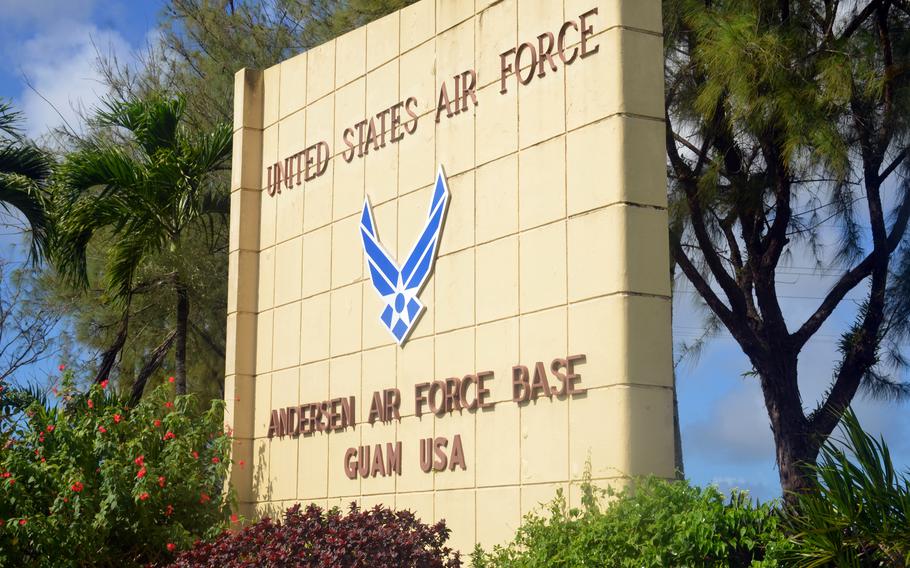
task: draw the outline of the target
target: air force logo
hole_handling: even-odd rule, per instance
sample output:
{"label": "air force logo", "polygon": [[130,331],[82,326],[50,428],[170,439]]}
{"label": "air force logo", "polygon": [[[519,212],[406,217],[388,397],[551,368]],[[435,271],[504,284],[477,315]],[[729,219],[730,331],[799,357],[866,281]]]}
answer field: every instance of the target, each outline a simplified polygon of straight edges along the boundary
{"label": "air force logo", "polygon": [[368,196],[365,200],[360,223],[360,232],[373,286],[386,304],[379,317],[382,323],[393,335],[400,346],[404,344],[425,307],[419,300],[418,295],[432,271],[438,249],[449,197],[449,193],[443,170],[440,165],[437,176],[425,224],[415,245],[399,268],[378,240],[375,223]]}

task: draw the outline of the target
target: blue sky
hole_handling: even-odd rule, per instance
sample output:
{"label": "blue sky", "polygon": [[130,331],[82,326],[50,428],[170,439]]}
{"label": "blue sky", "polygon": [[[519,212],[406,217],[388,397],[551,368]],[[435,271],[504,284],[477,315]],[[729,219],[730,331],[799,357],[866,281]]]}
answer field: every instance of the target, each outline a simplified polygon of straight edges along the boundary
{"label": "blue sky", "polygon": [[117,56],[121,61],[129,61],[134,53],[145,46],[148,39],[154,37],[157,16],[163,5],[156,0],[0,0],[0,97],[12,100],[27,117],[26,127],[29,134],[37,137],[65,121],[75,124],[79,105],[90,107],[104,91],[95,66],[98,53]]}
{"label": "blue sky", "polygon": [[[78,129],[78,108],[91,108],[104,93],[95,66],[98,51],[129,62],[156,34],[156,19],[162,8],[160,0],[0,0],[0,97],[10,99],[27,115],[27,133],[38,138],[65,120]],[[711,340],[699,358],[684,358],[677,367],[678,391],[687,475],[697,483],[750,489],[755,496],[766,500],[780,495],[771,435],[757,380],[744,375],[751,368],[733,340],[723,332]],[[855,314],[855,302],[862,290],[855,291],[801,354],[800,369],[804,406],[812,409],[832,375],[838,335]],[[816,270],[814,260],[798,253],[778,272],[778,284],[785,313],[791,318],[791,329],[812,312],[834,279],[831,270]],[[910,427],[905,417],[907,406],[859,400],[856,405],[861,419],[870,430],[883,433],[900,465],[910,465]],[[703,317],[690,284],[679,279],[674,314],[674,338],[677,345],[691,342],[703,332]],[[0,238],[0,244],[5,250],[12,242]]]}
{"label": "blue sky", "polygon": [[[726,333],[721,333],[709,341],[701,356],[684,358],[677,365],[677,380],[686,474],[698,483],[715,483],[724,489],[733,486],[750,489],[753,495],[764,499],[776,498],[780,494],[778,476],[775,464],[773,440],[757,377],[746,376],[752,368],[734,340]],[[851,292],[799,355],[799,380],[804,409],[813,410],[829,386],[838,357],[837,346],[840,335],[853,321],[858,307],[866,291],[863,284]],[[791,330],[796,329],[817,307],[840,273],[837,269],[818,267],[805,251],[797,249],[793,257],[782,261],[776,280],[782,308]],[[910,430],[906,417],[907,405],[869,400],[860,394],[853,403],[863,427],[877,435],[883,435],[890,447],[897,466],[906,469],[910,464]],[[702,333],[704,317],[692,285],[681,276],[675,284],[674,323],[674,342],[679,357],[682,344],[691,343]],[[836,238],[830,227],[822,227],[822,255],[831,255]]]}
{"label": "blue sky", "polygon": [[[123,61],[131,61],[134,54],[155,36],[155,23],[163,5],[157,0],[120,0],[101,2],[90,0],[0,0],[0,98],[13,101],[15,108],[23,113],[25,121],[22,125],[27,134],[35,138],[46,138],[50,130],[66,122],[79,129],[78,108],[90,109],[105,92],[96,68],[97,54],[112,55]],[[21,230],[23,224],[21,218],[0,211],[0,258],[14,266],[26,260]],[[49,353],[47,358],[19,373],[16,379],[21,382],[43,384],[49,375],[56,376],[60,361],[57,353]]]}

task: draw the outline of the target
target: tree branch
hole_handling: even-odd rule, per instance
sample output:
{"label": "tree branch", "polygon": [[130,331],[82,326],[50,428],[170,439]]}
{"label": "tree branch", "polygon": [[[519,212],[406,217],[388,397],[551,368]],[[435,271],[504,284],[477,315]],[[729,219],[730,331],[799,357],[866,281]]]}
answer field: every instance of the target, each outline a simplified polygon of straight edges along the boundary
{"label": "tree branch", "polygon": [[673,257],[688,279],[693,285],[712,311],[721,321],[739,343],[750,360],[756,353],[758,342],[756,337],[749,326],[747,320],[734,314],[723,302],[699,272],[687,255],[679,242],[673,242],[671,246]]}
{"label": "tree branch", "polygon": [[883,0],[872,0],[869,4],[848,23],[841,35],[839,39],[842,40],[849,38],[862,24],[883,2]]}
{"label": "tree branch", "polygon": [[148,380],[151,376],[161,365],[176,337],[176,331],[172,331],[158,347],[154,350],[146,363],[141,370],[136,380],[133,384],[129,401],[131,407],[136,405],[141,398]]}
{"label": "tree branch", "polygon": [[910,150],[910,146],[902,150],[898,155],[879,175],[879,182],[884,182],[893,172],[907,157]]}
{"label": "tree branch", "polygon": [[98,383],[109,378],[115,362],[126,341],[129,321],[129,309],[126,308],[120,322],[120,327],[114,341],[111,345],[102,355],[102,360],[95,378],[93,382]]}
{"label": "tree branch", "polygon": [[704,213],[700,204],[692,174],[688,167],[679,155],[674,141],[675,137],[669,117],[666,122],[666,139],[667,151],[685,194],[689,208],[692,226],[701,251],[713,276],[725,293],[734,313],[745,317],[746,310],[744,297],[736,282],[725,269],[722,262],[715,249],[712,241],[705,225]]}
{"label": "tree branch", "polygon": [[[870,255],[872,280],[868,299],[865,305],[861,325],[852,332],[851,342],[845,354],[833,386],[825,401],[810,416],[810,425],[815,435],[826,437],[831,433],[858,390],[862,378],[875,364],[881,337],[880,330],[884,317],[888,270],[892,241],[886,230],[880,192],[880,183],[877,175],[867,176],[867,191],[874,248]],[[907,220],[900,215],[908,215],[904,210],[909,192],[905,192],[904,201],[898,215],[898,221],[905,229]],[[876,160],[863,156],[867,163]],[[899,240],[894,240],[895,248]]]}
{"label": "tree branch", "polygon": [[[792,336],[797,350],[801,349],[827,319],[845,296],[857,285],[871,274],[874,260],[873,252],[868,255],[858,264],[843,275],[829,292],[816,310]],[[910,188],[905,190],[905,194],[896,219],[887,240],[889,254],[895,250],[902,240],[910,218]]]}
{"label": "tree branch", "polygon": [[211,335],[204,330],[195,323],[190,320],[189,324],[192,331],[206,343],[213,352],[221,358],[225,358],[225,349],[214,341]]}

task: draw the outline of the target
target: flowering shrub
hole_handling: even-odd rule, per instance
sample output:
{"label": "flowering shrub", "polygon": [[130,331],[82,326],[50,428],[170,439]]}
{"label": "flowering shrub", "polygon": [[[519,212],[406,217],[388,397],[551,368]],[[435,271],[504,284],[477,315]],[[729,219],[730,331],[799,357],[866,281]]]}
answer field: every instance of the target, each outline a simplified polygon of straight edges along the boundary
{"label": "flowering shrub", "polygon": [[441,521],[432,526],[424,525],[409,511],[396,512],[379,506],[363,511],[353,504],[345,517],[337,508],[326,512],[314,504],[302,511],[298,504],[286,511],[284,523],[274,523],[268,517],[236,533],[225,532],[213,541],[202,544],[180,554],[170,568],[313,567],[349,567],[454,568],[462,566],[458,553],[444,546],[450,532]]}
{"label": "flowering shrub", "polygon": [[34,403],[22,414],[19,428],[4,433],[5,442],[0,449],[0,566],[128,566],[170,560],[178,549],[187,548],[198,539],[217,535],[225,526],[229,507],[222,489],[230,441],[222,428],[223,403],[216,400],[206,412],[197,411],[194,396],[172,397],[173,385],[165,385],[147,394],[135,408],[126,408],[124,400],[110,393],[107,384],[93,386],[88,395],[74,393],[71,386],[72,377],[65,375],[64,390],[60,392],[60,407],[50,409]]}

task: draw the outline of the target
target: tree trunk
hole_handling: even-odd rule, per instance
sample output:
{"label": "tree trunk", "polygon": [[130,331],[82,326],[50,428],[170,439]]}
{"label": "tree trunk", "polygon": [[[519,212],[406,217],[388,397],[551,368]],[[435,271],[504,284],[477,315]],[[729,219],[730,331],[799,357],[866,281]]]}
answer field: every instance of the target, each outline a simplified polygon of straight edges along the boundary
{"label": "tree trunk", "polygon": [[138,403],[141,398],[148,380],[151,376],[162,364],[176,336],[176,331],[169,333],[165,339],[152,353],[149,359],[143,367],[132,387],[129,405],[134,406]]}
{"label": "tree trunk", "polygon": [[806,432],[797,430],[791,422],[784,420],[779,423],[776,428],[780,433],[775,432],[776,453],[784,502],[790,506],[795,505],[798,495],[813,490],[816,482],[814,475],[806,466],[815,464],[819,451],[819,445],[812,441]]}
{"label": "tree trunk", "polygon": [[776,362],[777,372],[761,373],[761,384],[774,438],[779,476],[785,504],[789,506],[795,505],[798,494],[812,490],[815,485],[815,477],[805,466],[815,464],[820,448],[818,440],[811,434],[808,421],[803,410],[797,382],[797,367],[795,357],[790,360]]}
{"label": "tree trunk", "polygon": [[[683,453],[679,415],[679,406],[677,392],[677,379],[676,368],[675,363],[672,370],[673,388],[673,415],[674,437],[674,460],[675,478],[678,480],[685,480],[685,475]],[[671,300],[670,316],[671,330],[673,325],[673,309],[675,302],[675,271],[677,264],[673,256],[671,254],[670,264]]]}
{"label": "tree trunk", "polygon": [[175,358],[176,376],[176,393],[179,395],[186,394],[187,390],[186,363],[186,348],[188,332],[189,303],[188,290],[178,276],[175,284],[177,295],[177,309]]}
{"label": "tree trunk", "polygon": [[673,411],[674,433],[675,466],[676,480],[685,480],[685,474],[681,434],[679,415],[679,408],[676,384],[676,373],[674,367],[673,374]]}
{"label": "tree trunk", "polygon": [[129,305],[124,309],[117,335],[114,341],[109,348],[104,351],[101,358],[101,363],[95,378],[93,382],[97,384],[104,380],[108,379],[118,356],[126,343],[129,324]]}

